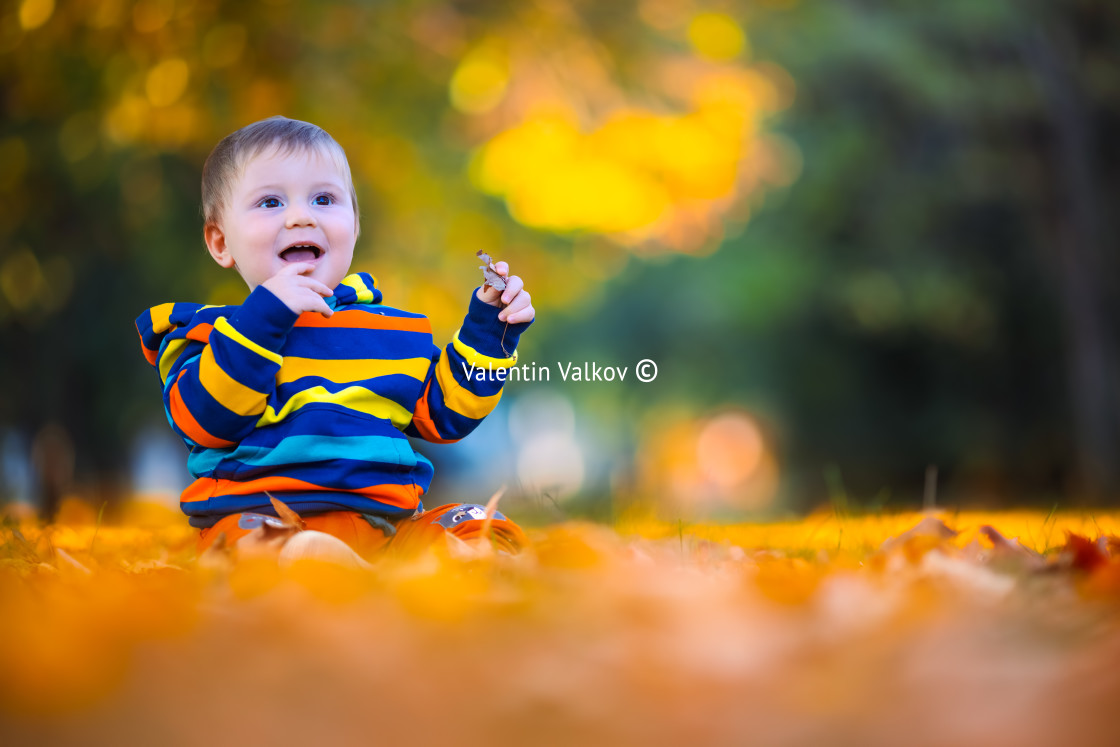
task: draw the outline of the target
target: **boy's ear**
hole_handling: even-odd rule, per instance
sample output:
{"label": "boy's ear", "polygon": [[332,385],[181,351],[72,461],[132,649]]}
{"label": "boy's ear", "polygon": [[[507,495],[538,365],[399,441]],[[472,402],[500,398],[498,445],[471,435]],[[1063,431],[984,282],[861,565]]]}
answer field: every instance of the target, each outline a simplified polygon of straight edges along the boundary
{"label": "boy's ear", "polygon": [[204,238],[209,252],[215,261],[224,268],[228,269],[234,267],[234,259],[228,248],[223,231],[217,224],[209,223],[204,226]]}

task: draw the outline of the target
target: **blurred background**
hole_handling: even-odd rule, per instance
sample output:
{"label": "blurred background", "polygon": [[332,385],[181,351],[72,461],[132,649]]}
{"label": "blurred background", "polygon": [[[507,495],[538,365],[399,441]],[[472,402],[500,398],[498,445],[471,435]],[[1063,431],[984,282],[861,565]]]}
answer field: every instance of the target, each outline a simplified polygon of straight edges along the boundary
{"label": "blurred background", "polygon": [[[504,483],[506,511],[520,518],[611,517],[642,510],[673,520],[759,518],[832,505],[873,510],[919,506],[1114,505],[1120,495],[1120,381],[1116,204],[1120,201],[1120,5],[1099,0],[1053,3],[1004,0],[832,0],[611,0],[328,2],[185,0],[21,0],[0,11],[0,500],[49,515],[65,504],[115,508],[131,498],[173,505],[187,481],[184,450],[162,416],[157,376],[142,357],[132,320],[147,307],[170,300],[237,304],[247,292],[239,278],[212,263],[202,244],[198,189],[203,161],[221,136],[273,113],[313,121],[331,132],[349,153],[363,218],[354,269],[375,274],[389,304],[429,315],[442,342],[456,329],[479,277],[477,249],[507,260],[531,290],[539,319],[521,343],[520,360],[550,369],[550,379],[512,383],[498,411],[471,437],[452,447],[419,446],[438,466],[429,503],[484,499]],[[623,382],[564,382],[558,364],[629,366]],[[655,382],[636,382],[633,367],[647,357],[659,365]]]}

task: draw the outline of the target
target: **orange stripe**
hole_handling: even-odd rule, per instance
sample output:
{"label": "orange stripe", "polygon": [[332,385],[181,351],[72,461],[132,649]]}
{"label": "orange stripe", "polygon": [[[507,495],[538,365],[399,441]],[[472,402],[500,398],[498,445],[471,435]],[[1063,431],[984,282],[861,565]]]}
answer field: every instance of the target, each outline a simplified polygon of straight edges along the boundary
{"label": "orange stripe", "polygon": [[172,418],[182,431],[192,440],[202,446],[209,448],[222,448],[233,446],[235,442],[223,440],[208,433],[196,420],[187,408],[182,399],[179,389],[179,381],[186,372],[186,368],[180,373],[172,387],[170,394],[170,409]]}
{"label": "orange stripe", "polygon": [[428,397],[430,393],[432,381],[430,379],[422,397],[417,401],[412,421],[423,438],[429,442],[438,443],[454,443],[461,439],[446,439],[441,436],[432,421],[428,404]]}
{"label": "orange stripe", "polygon": [[141,346],[145,357],[151,366],[156,366],[158,361],[158,351],[149,350],[142,342]]}
{"label": "orange stripe", "polygon": [[329,320],[316,313],[304,313],[296,320],[295,327],[356,328],[431,333],[430,321],[426,318],[408,318],[374,314],[358,310],[336,311]]}
{"label": "orange stripe", "polygon": [[205,343],[209,343],[209,337],[213,329],[213,324],[203,323],[189,329],[185,336],[188,339],[199,341]]}
{"label": "orange stripe", "polygon": [[245,495],[267,491],[271,493],[280,493],[288,491],[319,492],[352,494],[370,498],[394,506],[407,509],[416,507],[422,494],[421,488],[416,485],[403,485],[383,484],[370,486],[353,490],[342,490],[328,488],[293,478],[281,476],[271,476],[249,481],[220,480],[211,478],[199,478],[182,493],[181,502],[204,501],[216,495]]}

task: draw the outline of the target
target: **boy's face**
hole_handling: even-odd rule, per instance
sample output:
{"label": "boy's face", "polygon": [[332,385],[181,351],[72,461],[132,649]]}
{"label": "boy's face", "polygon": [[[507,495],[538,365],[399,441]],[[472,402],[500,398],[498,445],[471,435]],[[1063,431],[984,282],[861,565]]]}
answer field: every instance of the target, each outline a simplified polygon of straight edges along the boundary
{"label": "boy's face", "polygon": [[314,269],[306,274],[333,288],[349,273],[357,232],[357,223],[349,191],[349,180],[328,154],[316,151],[281,153],[273,149],[264,151],[248,161],[240,177],[234,184],[229,201],[221,215],[220,225],[210,224],[204,229],[207,246],[214,259],[222,266],[236,268],[252,290],[292,262],[309,262]]}

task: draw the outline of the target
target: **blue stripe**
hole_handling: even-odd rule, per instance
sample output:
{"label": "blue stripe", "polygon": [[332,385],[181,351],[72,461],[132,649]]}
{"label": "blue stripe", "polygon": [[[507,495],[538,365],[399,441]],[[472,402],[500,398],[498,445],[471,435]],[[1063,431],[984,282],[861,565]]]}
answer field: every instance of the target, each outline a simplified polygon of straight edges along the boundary
{"label": "blue stripe", "polygon": [[228,315],[228,311],[223,314],[223,310],[234,307],[226,307],[202,310],[203,304],[178,302],[173,305],[169,319],[170,323],[186,330],[200,323],[212,323],[220,315]]}
{"label": "blue stripe", "polygon": [[[282,474],[329,490],[361,491],[373,484],[410,485],[419,481],[412,473],[412,467],[393,463],[380,463],[363,460],[333,459],[333,460],[293,465],[286,465]],[[277,475],[277,468],[269,466],[242,465],[237,469],[235,479],[240,482]]]}
{"label": "blue stripe", "polygon": [[[444,396],[438,380],[433,380],[428,396],[429,412],[438,431],[443,438],[452,439],[460,439],[472,432],[482,420],[467,417],[456,412],[445,406]],[[496,394],[501,389],[502,381],[494,384],[497,388]],[[475,385],[474,389],[481,388]]]}
{"label": "blue stripe", "polygon": [[[411,515],[416,509],[399,507],[354,494],[337,494],[337,502],[330,499],[334,497],[331,493],[293,493],[280,492],[272,494],[299,514],[320,511],[352,511],[384,515],[397,518]],[[245,496],[218,496],[205,501],[185,502],[179,505],[188,516],[214,516],[219,517],[234,513],[251,512],[276,515],[267,496],[259,493]]]}
{"label": "blue stripe", "polygon": [[216,330],[210,335],[210,347],[216,363],[227,375],[254,391],[267,392],[272,387],[276,373],[281,368],[279,364],[244,346]]}
{"label": "blue stripe", "polygon": [[418,357],[431,358],[432,339],[430,334],[410,331],[354,328],[331,328],[295,327],[288,335],[283,351],[284,356],[337,360],[374,359],[399,360]]}

